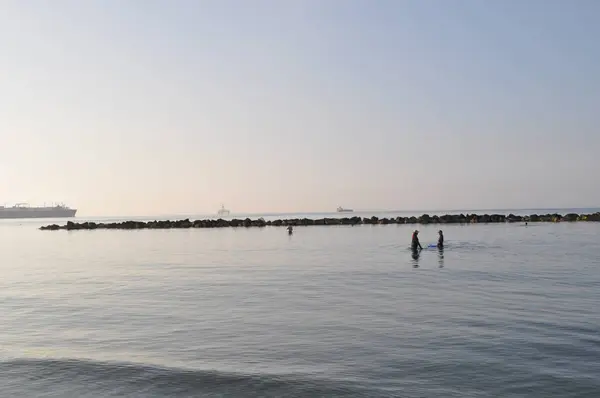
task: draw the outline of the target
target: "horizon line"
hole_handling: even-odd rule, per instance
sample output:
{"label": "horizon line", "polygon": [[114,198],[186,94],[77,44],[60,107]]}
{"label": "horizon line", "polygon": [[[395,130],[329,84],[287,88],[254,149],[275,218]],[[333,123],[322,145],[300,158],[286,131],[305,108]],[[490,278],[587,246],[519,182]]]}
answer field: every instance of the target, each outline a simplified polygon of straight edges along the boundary
{"label": "horizon line", "polygon": [[[232,212],[224,218],[232,218],[236,216],[265,216],[288,215],[312,215],[343,214],[350,218],[352,214],[377,213],[407,213],[432,214],[468,212],[488,212],[497,211],[501,212],[541,210],[573,210],[600,209],[600,205],[595,207],[549,207],[503,208],[462,209],[430,210],[393,210],[371,209],[360,209],[345,213],[341,213],[336,211],[295,211],[273,212]],[[167,216],[176,217],[191,216],[214,217],[219,217],[215,212],[211,213],[197,212],[178,212],[176,213],[170,213],[139,215],[84,215],[78,217],[101,217],[105,218],[116,217],[163,217]]]}

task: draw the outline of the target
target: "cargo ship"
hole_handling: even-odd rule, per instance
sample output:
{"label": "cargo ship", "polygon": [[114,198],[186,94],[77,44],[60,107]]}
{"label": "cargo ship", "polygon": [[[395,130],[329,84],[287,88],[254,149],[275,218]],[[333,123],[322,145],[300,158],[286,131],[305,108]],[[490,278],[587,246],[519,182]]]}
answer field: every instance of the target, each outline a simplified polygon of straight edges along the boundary
{"label": "cargo ship", "polygon": [[61,204],[50,206],[34,207],[30,206],[26,203],[19,203],[9,207],[0,205],[0,219],[10,219],[33,218],[57,218],[74,217],[78,209],[73,209]]}
{"label": "cargo ship", "polygon": [[350,209],[339,207],[337,208],[337,212],[352,212],[355,210],[351,209]]}

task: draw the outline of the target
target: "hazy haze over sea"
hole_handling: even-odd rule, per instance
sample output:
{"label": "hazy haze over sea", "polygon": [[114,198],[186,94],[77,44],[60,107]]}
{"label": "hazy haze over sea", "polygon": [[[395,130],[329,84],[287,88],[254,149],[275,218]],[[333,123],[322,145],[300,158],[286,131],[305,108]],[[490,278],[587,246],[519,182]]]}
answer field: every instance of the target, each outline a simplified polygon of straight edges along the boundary
{"label": "hazy haze over sea", "polygon": [[[412,225],[297,228],[291,237],[281,228],[246,228],[116,231],[38,231],[49,220],[4,220],[0,222],[0,302],[1,340],[0,391],[9,396],[90,396],[281,397],[349,396],[364,397],[597,397],[600,392],[600,241],[600,223],[444,225],[447,245],[443,253],[428,248],[415,260],[408,249]],[[420,225],[422,244],[434,243],[439,225]]]}

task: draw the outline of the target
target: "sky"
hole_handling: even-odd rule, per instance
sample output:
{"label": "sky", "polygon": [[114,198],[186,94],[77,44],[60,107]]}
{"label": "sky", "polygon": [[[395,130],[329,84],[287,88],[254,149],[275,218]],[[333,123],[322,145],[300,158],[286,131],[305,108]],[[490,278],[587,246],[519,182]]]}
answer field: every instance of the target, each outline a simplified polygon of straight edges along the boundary
{"label": "sky", "polygon": [[334,211],[337,206],[368,210],[540,208],[600,206],[600,133],[600,23],[600,3],[593,0],[511,0],[497,1],[457,0],[286,0],[162,0],[55,0],[4,0],[0,6],[0,204],[65,202],[87,216],[215,213],[222,203],[233,212],[277,212]]}

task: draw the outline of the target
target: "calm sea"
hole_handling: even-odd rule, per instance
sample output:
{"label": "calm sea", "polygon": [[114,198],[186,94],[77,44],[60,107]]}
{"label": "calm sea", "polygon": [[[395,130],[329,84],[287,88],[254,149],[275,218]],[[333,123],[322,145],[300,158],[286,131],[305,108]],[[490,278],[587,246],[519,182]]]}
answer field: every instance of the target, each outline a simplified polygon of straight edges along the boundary
{"label": "calm sea", "polygon": [[[282,228],[155,230],[40,231],[36,228],[49,221],[0,221],[0,392],[9,397],[428,397],[600,397],[600,223],[577,223],[444,226],[446,249],[424,249],[416,259],[408,248],[413,226],[297,227],[291,237]],[[438,226],[419,226],[422,244],[435,243]]]}

